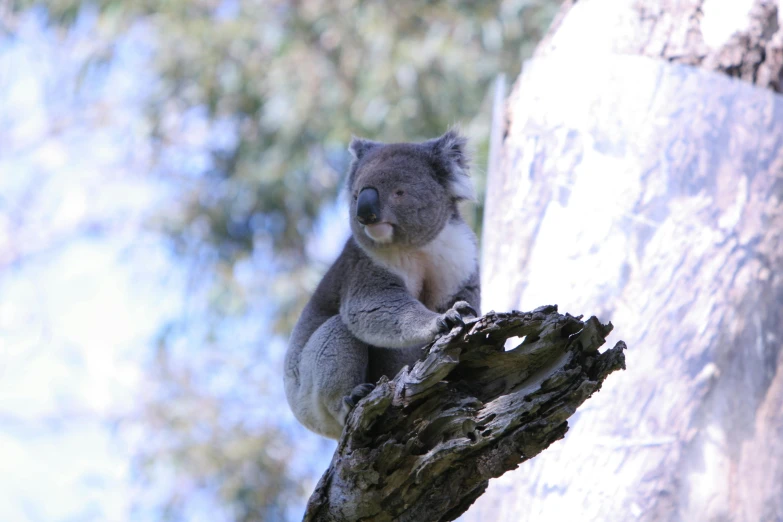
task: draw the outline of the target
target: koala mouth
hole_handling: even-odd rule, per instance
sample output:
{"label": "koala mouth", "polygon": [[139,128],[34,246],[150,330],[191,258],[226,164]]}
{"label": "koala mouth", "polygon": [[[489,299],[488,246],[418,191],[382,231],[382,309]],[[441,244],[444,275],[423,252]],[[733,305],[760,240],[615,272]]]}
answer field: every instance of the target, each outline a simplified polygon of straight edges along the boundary
{"label": "koala mouth", "polygon": [[387,243],[392,240],[393,228],[391,224],[387,223],[376,223],[374,224],[369,224],[364,226],[364,230],[365,234],[377,243]]}

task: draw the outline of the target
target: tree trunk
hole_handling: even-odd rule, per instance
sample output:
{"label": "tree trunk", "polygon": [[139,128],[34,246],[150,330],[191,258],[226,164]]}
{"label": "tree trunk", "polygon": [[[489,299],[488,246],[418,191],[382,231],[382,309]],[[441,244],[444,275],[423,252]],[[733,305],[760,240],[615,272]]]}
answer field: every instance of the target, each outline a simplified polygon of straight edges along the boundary
{"label": "tree trunk", "polygon": [[779,521],[783,519],[783,98],[779,94],[783,76],[783,25],[778,1],[742,0],[584,0],[567,2],[533,60],[527,64],[508,101],[504,140],[488,183],[482,262],[484,309],[528,309],[550,301],[570,310],[600,310],[599,319],[616,323],[615,334],[629,342],[628,371],[607,382],[602,392],[574,416],[568,436],[532,461],[497,480],[467,513],[464,520],[724,521]]}

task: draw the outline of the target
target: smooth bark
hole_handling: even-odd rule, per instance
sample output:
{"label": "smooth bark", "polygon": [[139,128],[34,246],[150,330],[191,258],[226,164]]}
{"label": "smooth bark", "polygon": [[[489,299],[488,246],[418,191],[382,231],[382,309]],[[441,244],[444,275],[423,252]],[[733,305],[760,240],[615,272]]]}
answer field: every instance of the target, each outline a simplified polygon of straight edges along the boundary
{"label": "smooth bark", "polygon": [[628,372],[613,380],[574,419],[567,437],[537,458],[494,482],[466,516],[466,520],[725,521],[783,521],[783,98],[780,94],[782,19],[777,1],[669,1],[581,0],[567,5],[534,60],[527,64],[509,99],[503,143],[488,183],[482,265],[484,306],[499,309],[531,307],[545,299],[568,309],[599,310],[598,317],[618,324],[616,334],[629,342]]}

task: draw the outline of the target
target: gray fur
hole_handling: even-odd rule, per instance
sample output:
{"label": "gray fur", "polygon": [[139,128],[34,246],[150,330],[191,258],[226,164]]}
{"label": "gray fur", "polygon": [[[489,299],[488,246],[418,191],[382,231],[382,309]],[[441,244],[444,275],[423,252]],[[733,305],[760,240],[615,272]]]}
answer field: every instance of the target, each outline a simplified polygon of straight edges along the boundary
{"label": "gray fur", "polygon": [[[403,366],[414,363],[421,356],[421,347],[460,322],[462,317],[479,311],[480,293],[476,238],[458,214],[457,202],[471,196],[465,140],[453,130],[438,138],[422,143],[386,144],[355,138],[349,147],[355,159],[349,171],[348,189],[352,200],[350,218],[352,233],[341,254],[319,284],[294,329],[286,356],[284,381],[288,401],[297,418],[308,428],[329,438],[339,438],[347,415],[353,405],[372,388],[365,383],[374,383],[382,374],[392,378]],[[376,189],[380,197],[380,226],[368,231],[356,218],[356,202],[359,192],[368,187]]]}

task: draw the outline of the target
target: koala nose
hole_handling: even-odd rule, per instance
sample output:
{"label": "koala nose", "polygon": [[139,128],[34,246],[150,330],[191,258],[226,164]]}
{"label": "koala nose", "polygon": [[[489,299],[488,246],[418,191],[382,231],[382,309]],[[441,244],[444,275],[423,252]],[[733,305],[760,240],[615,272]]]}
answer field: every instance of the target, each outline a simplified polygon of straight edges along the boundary
{"label": "koala nose", "polygon": [[374,188],[365,188],[359,193],[357,204],[356,217],[361,224],[366,225],[377,223],[379,221],[380,209],[380,201],[378,191]]}

